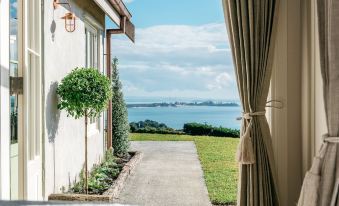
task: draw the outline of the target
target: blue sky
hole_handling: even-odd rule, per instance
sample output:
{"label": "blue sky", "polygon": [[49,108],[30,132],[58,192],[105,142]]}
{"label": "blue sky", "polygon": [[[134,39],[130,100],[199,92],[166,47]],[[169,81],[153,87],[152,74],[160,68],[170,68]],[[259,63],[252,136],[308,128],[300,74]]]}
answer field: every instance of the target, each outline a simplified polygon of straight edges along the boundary
{"label": "blue sky", "polygon": [[212,22],[216,22],[223,23],[224,19],[221,7],[221,0],[125,0],[126,4],[128,8],[131,12],[133,16],[133,23],[139,28],[143,28],[156,25],[161,25],[165,24],[170,25],[198,25],[207,24]]}
{"label": "blue sky", "polygon": [[[125,36],[114,36],[112,42],[113,55],[119,58],[120,77],[123,84],[124,93],[126,97],[178,98],[207,99],[227,99],[231,100],[238,99],[231,54],[228,43],[226,29],[220,0],[124,0],[133,16],[132,21],[136,27],[136,43],[132,44]],[[109,27],[115,26],[108,22]]]}

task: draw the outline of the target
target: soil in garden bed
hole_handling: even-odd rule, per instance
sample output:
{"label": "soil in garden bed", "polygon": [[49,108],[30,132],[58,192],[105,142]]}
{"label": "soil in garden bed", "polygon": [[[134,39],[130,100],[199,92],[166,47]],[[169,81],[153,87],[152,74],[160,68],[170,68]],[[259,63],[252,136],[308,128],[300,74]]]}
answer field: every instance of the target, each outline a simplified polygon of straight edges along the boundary
{"label": "soil in garden bed", "polygon": [[83,201],[106,202],[112,202],[116,198],[117,198],[123,187],[128,177],[133,171],[136,166],[142,157],[142,152],[129,152],[129,155],[124,157],[116,157],[109,153],[105,155],[104,161],[100,164],[94,166],[90,173],[89,180],[89,194],[85,195],[83,172],[81,173],[80,180],[74,183],[74,185],[68,191],[61,194],[53,194],[49,195],[49,200],[58,201]]}
{"label": "soil in garden bed", "polygon": [[[104,161],[98,165],[94,165],[90,172],[88,179],[88,195],[101,195],[109,189],[118,177],[122,170],[125,165],[131,160],[135,153],[130,153],[122,157],[117,157],[113,155],[111,151],[107,151],[105,155]],[[72,187],[65,194],[85,194],[85,189],[84,187],[85,183],[84,176],[85,176],[82,170],[79,176],[79,181],[74,182]]]}

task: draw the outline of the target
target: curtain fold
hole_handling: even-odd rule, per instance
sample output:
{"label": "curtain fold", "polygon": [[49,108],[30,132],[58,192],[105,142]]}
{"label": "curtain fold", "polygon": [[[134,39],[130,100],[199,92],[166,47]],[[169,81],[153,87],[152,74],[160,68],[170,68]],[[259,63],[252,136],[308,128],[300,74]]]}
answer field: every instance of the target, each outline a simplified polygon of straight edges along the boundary
{"label": "curtain fold", "polygon": [[306,174],[299,199],[298,206],[339,206],[339,29],[338,25],[339,19],[339,1],[327,0],[317,0],[318,26],[319,39],[320,59],[323,82],[323,87],[325,108],[328,132],[323,138],[324,142],[318,154],[314,159],[312,167]]}
{"label": "curtain fold", "polygon": [[242,124],[240,144],[238,148],[237,157],[240,164],[240,173],[238,189],[238,198],[237,205],[242,206],[279,206],[275,168],[270,132],[267,120],[265,116],[265,110],[270,83],[272,68],[273,49],[275,33],[273,27],[277,12],[278,0],[223,0],[223,5],[226,23],[228,30],[228,35],[230,42],[240,98],[244,115]]}

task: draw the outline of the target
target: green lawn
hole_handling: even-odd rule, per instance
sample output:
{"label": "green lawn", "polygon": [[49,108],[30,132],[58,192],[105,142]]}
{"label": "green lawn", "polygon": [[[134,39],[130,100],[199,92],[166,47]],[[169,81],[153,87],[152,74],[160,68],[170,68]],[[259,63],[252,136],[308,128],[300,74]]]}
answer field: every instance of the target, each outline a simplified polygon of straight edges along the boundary
{"label": "green lawn", "polygon": [[206,183],[211,201],[215,204],[231,204],[236,202],[238,170],[238,165],[235,160],[235,155],[236,149],[239,139],[214,137],[200,136],[178,135],[145,134],[131,134],[130,136],[131,140],[138,141],[194,141],[196,145],[198,153],[203,170]]}

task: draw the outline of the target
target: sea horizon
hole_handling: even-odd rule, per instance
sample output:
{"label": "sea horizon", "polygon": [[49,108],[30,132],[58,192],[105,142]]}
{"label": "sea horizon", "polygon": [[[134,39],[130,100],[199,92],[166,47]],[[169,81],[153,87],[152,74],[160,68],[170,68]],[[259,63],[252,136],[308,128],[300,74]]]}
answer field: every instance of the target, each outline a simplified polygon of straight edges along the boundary
{"label": "sea horizon", "polygon": [[165,103],[184,102],[188,103],[201,102],[209,101],[218,102],[225,102],[238,103],[240,106],[240,102],[239,99],[231,99],[223,98],[225,99],[215,98],[207,98],[179,97],[147,97],[143,96],[139,97],[135,96],[128,96],[124,98],[127,105],[128,104],[133,104],[160,103]]}
{"label": "sea horizon", "polygon": [[[225,127],[235,129],[240,129],[240,123],[237,119],[241,114],[241,106],[184,106],[182,107],[136,107],[128,108],[128,116],[129,122],[136,122],[148,120],[151,120],[166,124],[168,126],[175,129],[182,129],[184,124],[194,122],[211,125],[217,127]],[[186,98],[160,97],[125,97],[126,104],[146,104],[157,103],[188,102],[186,103],[199,102],[210,101],[217,102],[229,102],[241,104],[237,100],[197,98]]]}

